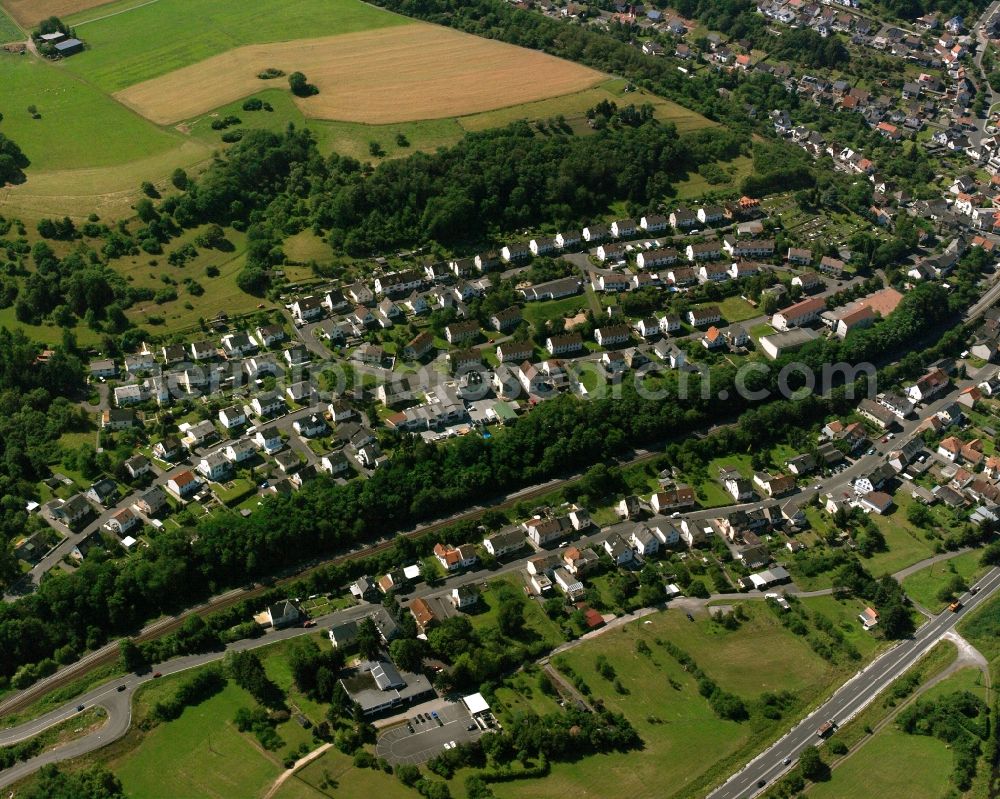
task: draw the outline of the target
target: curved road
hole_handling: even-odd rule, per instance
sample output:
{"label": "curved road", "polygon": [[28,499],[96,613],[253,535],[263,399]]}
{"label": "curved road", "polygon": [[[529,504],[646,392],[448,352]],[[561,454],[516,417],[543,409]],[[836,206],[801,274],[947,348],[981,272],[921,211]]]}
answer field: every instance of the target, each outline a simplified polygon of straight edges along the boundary
{"label": "curved road", "polygon": [[979,581],[978,594],[966,594],[961,598],[965,606],[958,614],[946,610],[929,621],[911,638],[903,641],[874,660],[835,692],[832,697],[726,782],[708,795],[708,799],[750,799],[763,791],[778,778],[791,769],[802,752],[820,742],[815,730],[825,721],[832,720],[839,726],[853,718],[937,643],[945,637],[968,611],[986,601],[1000,589],[1000,568],[994,568]]}
{"label": "curved road", "polygon": [[[29,739],[77,714],[77,707],[103,707],[108,713],[108,720],[103,727],[81,738],[0,772],[0,788],[13,784],[45,765],[70,759],[95,751],[124,736],[130,727],[132,698],[139,687],[153,679],[152,673],[170,675],[220,660],[226,652],[254,649],[321,629],[332,624],[361,619],[371,611],[372,605],[365,603],[315,618],[316,628],[293,627],[269,632],[257,639],[242,639],[218,651],[176,658],[154,667],[142,674],[130,674],[90,690],[52,711],[16,727],[0,731],[0,748]],[[452,587],[461,583],[477,582],[519,569],[524,565],[524,559],[518,559],[493,572],[483,570],[454,577],[439,585],[423,587],[407,597],[447,595]],[[710,602],[725,599],[764,599],[765,593],[755,591],[738,594],[715,594],[708,599],[678,599],[670,603],[682,611],[701,612]],[[946,613],[922,627],[914,640],[921,641],[923,636],[931,634],[935,643],[950,630],[956,618],[955,614]],[[607,627],[557,648],[551,656],[615,627],[635,621],[654,609],[642,609],[618,618]],[[916,570],[960,554],[959,550],[929,558],[893,575],[899,580]],[[986,586],[987,578],[1000,575],[1000,569],[996,569],[980,582],[983,588],[971,604],[981,601],[1000,586],[1000,578],[995,585]],[[870,674],[885,657],[901,653],[908,642],[904,642],[873,662],[863,673]],[[832,589],[802,592],[789,585],[786,592],[802,597],[832,594]],[[609,531],[605,530],[578,540],[577,545],[586,545],[606,536]],[[890,671],[887,685],[903,671]],[[745,794],[718,794],[717,799]],[[952,624],[936,628],[941,619]],[[806,720],[806,727],[812,730],[812,722]],[[850,681],[841,691],[851,686]]]}

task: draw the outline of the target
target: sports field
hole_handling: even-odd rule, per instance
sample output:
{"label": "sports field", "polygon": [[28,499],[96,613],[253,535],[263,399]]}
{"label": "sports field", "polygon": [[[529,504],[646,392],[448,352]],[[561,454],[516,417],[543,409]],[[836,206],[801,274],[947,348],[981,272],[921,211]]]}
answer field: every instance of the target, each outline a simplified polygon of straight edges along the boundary
{"label": "sports field", "polygon": [[301,71],[320,89],[317,96],[296,100],[306,116],[374,124],[387,124],[413,120],[446,118],[536,101],[582,90],[605,80],[601,73],[542,53],[432,25],[415,24],[333,37],[241,47],[118,92],[114,97],[158,124],[169,124],[201,114],[267,87],[256,75],[270,66],[287,72]]}

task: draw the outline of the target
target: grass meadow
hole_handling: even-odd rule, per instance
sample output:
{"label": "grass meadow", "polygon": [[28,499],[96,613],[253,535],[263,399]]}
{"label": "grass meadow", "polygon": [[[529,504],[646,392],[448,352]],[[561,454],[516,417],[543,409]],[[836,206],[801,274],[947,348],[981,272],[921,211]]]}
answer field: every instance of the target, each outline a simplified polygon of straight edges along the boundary
{"label": "grass meadow", "polygon": [[[696,683],[655,641],[670,640],[693,656],[698,665],[723,688],[750,700],[765,691],[792,691],[798,699],[797,713],[803,711],[844,675],[844,671],[815,655],[803,641],[784,629],[767,609],[758,603],[744,603],[751,619],[732,632],[705,618],[692,623],[677,611],[657,614],[602,635],[559,656],[565,660],[607,706],[626,715],[639,732],[646,746],[641,754],[596,755],[574,763],[556,763],[546,779],[494,785],[493,790],[500,799],[527,799],[542,796],[608,797],[625,795],[639,799],[669,796],[704,796],[707,786],[785,727],[788,721],[739,723],[719,719],[698,691]],[[620,694],[596,672],[595,661],[600,654],[609,658],[628,694]],[[651,657],[636,653],[637,641],[644,640],[652,651]]]}
{"label": "grass meadow", "polygon": [[925,608],[933,612],[943,610],[947,603],[938,599],[937,594],[957,573],[970,585],[988,569],[980,565],[981,550],[972,550],[945,561],[930,565],[904,579],[903,584],[904,589],[911,598]]}
{"label": "grass meadow", "polygon": [[276,759],[262,750],[251,735],[239,733],[232,721],[239,707],[251,707],[256,703],[246,691],[231,684],[218,694],[197,706],[187,708],[177,720],[158,726],[146,735],[137,748],[110,766],[121,780],[128,796],[144,799],[224,799],[256,796],[284,770]]}
{"label": "grass meadow", "polygon": [[[82,169],[112,165],[152,157],[177,147],[184,141],[180,135],[158,128],[70,73],[61,65],[41,61],[32,57],[0,53],[0,83],[3,87],[3,132],[19,144],[31,162],[30,171]],[[41,117],[35,120],[27,110],[33,104]]]}
{"label": "grass meadow", "polygon": [[0,7],[0,43],[5,43],[18,41],[24,38],[24,34],[18,26],[2,7]]}

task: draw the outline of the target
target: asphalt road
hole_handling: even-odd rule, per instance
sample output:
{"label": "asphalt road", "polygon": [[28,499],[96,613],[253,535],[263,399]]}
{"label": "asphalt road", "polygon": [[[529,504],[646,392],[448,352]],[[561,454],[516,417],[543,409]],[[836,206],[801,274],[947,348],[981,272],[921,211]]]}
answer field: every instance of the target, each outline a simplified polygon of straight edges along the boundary
{"label": "asphalt road", "polygon": [[1000,568],[994,568],[978,582],[980,592],[961,597],[965,606],[958,614],[946,610],[922,626],[912,638],[902,642],[873,661],[844,685],[826,702],[724,784],[708,795],[708,799],[748,799],[761,792],[776,779],[793,767],[797,759],[806,748],[821,743],[815,731],[828,719],[841,726],[861,711],[887,687],[915,663],[950,631],[964,615],[993,596],[1000,587]]}

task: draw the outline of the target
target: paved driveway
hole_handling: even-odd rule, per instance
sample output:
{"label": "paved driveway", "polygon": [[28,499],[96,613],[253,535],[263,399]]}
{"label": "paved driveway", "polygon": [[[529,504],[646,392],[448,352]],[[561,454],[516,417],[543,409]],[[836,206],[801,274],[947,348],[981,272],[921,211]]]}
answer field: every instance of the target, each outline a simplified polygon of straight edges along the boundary
{"label": "paved driveway", "polygon": [[425,762],[444,750],[446,744],[454,741],[459,744],[478,739],[484,733],[477,725],[473,731],[467,728],[475,723],[462,703],[451,703],[442,706],[436,710],[440,720],[433,720],[420,722],[410,719],[414,732],[410,732],[405,723],[387,730],[379,739],[376,745],[376,754],[394,765],[409,764],[417,765]]}

